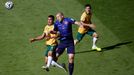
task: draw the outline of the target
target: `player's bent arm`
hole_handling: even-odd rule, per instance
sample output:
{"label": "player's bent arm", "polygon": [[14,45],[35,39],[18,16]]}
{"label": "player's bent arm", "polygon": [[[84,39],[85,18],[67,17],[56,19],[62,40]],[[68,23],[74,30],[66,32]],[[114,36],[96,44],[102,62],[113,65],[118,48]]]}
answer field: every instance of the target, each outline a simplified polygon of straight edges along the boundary
{"label": "player's bent arm", "polygon": [[53,31],[48,32],[52,34],[57,34],[57,36],[50,37],[51,40],[52,38],[56,39],[60,37],[60,33],[57,31],[51,30]]}
{"label": "player's bent arm", "polygon": [[49,38],[53,39],[51,38],[57,39],[61,36],[57,33],[59,35],[51,37]]}
{"label": "player's bent arm", "polygon": [[82,23],[77,21],[76,20],[74,24],[79,25],[77,26],[82,26]]}
{"label": "player's bent arm", "polygon": [[55,34],[58,32],[53,30],[48,33]]}
{"label": "player's bent arm", "polygon": [[95,24],[87,24],[81,21],[81,23],[83,26],[87,26],[93,29],[97,28],[96,27]]}
{"label": "player's bent arm", "polygon": [[38,36],[35,38],[31,38],[30,40],[31,44],[32,42],[41,40],[45,38],[46,34],[44,32],[42,35]]}

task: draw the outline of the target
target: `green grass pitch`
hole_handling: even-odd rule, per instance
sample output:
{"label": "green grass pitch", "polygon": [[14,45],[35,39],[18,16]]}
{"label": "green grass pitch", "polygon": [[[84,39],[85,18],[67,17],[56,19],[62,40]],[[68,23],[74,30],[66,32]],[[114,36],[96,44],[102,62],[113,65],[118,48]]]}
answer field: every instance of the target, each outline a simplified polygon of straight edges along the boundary
{"label": "green grass pitch", "polygon": [[[103,48],[103,52],[101,52],[91,51],[91,47],[92,41],[90,36],[85,36],[85,37],[81,42],[81,43],[76,46],[75,67],[74,71],[74,75],[134,75],[134,40],[134,23],[133,19],[134,15],[133,0],[78,0],[13,0],[14,4],[15,4],[13,9],[9,10],[5,9],[4,4],[7,0],[0,0],[0,75],[68,75],[68,73],[66,73],[61,69],[55,67],[51,67],[50,72],[47,72],[41,69],[41,67],[44,63],[43,62],[44,51],[46,47],[47,46],[44,46],[45,41],[36,42],[32,44],[29,42],[29,38],[37,36],[42,34],[43,30],[44,27],[47,22],[47,16],[51,14],[55,15],[56,13],[60,11],[64,12],[65,16],[67,17],[71,17],[77,20],[79,20],[81,13],[82,13],[84,4],[89,3],[92,5],[93,13],[92,21],[97,25],[97,27],[96,31],[99,33],[100,37],[97,45]],[[63,62],[67,64],[68,63],[67,58],[66,52],[59,58],[58,62]],[[74,38],[75,38],[77,31],[78,26],[73,26],[73,28]]]}

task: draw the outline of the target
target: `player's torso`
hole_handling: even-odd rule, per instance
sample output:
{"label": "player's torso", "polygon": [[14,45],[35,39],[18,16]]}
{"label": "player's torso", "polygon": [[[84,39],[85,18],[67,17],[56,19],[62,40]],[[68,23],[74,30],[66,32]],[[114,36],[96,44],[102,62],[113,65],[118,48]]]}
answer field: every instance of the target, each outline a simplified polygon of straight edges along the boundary
{"label": "player's torso", "polygon": [[59,31],[61,36],[68,36],[72,35],[72,25],[68,20],[66,17],[62,22],[59,22],[57,21],[58,32]]}
{"label": "player's torso", "polygon": [[[53,30],[54,29],[54,25],[48,26],[49,25],[46,26],[44,31],[46,31],[45,34],[46,32],[46,36],[51,37],[57,37],[58,35],[59,34],[55,34],[47,33]],[[49,45],[56,45],[57,43],[57,39],[56,38],[52,38],[50,39],[46,39],[46,44]]]}
{"label": "player's torso", "polygon": [[[83,12],[83,13],[81,17],[81,21],[86,24],[91,24],[91,14],[86,14],[86,12]],[[87,26],[81,26],[80,28],[79,26],[78,32],[84,34],[82,33],[86,33],[88,31],[89,27]]]}
{"label": "player's torso", "polygon": [[91,24],[91,14],[86,14],[84,11],[83,15],[85,16],[83,16],[85,19],[83,22],[87,24]]}

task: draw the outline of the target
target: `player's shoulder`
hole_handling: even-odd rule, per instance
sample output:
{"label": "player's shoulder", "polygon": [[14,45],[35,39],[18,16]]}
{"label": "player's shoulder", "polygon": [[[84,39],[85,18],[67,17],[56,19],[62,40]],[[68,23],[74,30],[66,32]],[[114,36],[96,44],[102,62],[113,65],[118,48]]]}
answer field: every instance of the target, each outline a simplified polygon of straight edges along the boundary
{"label": "player's shoulder", "polygon": [[54,28],[54,25],[49,26],[52,28]]}
{"label": "player's shoulder", "polygon": [[59,22],[57,19],[54,23],[54,25],[58,24]]}
{"label": "player's shoulder", "polygon": [[75,21],[73,18],[67,17],[66,16],[65,20],[70,21]]}
{"label": "player's shoulder", "polygon": [[47,28],[49,26],[47,25],[46,24],[44,28]]}
{"label": "player's shoulder", "polygon": [[87,15],[85,11],[84,11],[81,16],[86,16]]}
{"label": "player's shoulder", "polygon": [[82,15],[86,15],[86,14],[85,10],[83,13],[82,11]]}
{"label": "player's shoulder", "polygon": [[64,20],[65,21],[70,21],[70,18],[69,17],[65,17]]}
{"label": "player's shoulder", "polygon": [[64,20],[70,20],[70,18],[69,17],[65,17]]}

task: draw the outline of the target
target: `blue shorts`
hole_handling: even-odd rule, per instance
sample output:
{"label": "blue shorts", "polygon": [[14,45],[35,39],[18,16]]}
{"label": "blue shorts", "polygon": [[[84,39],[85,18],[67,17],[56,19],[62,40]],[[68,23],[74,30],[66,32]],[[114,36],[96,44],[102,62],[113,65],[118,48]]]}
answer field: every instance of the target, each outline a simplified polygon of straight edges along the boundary
{"label": "blue shorts", "polygon": [[60,56],[64,51],[66,47],[67,49],[67,53],[70,54],[75,54],[75,48],[73,40],[72,41],[68,40],[68,42],[66,41],[67,42],[61,41],[60,42],[56,50],[56,54],[57,52]]}

